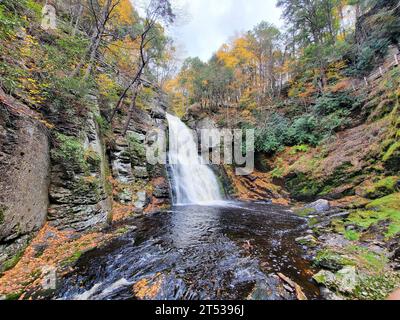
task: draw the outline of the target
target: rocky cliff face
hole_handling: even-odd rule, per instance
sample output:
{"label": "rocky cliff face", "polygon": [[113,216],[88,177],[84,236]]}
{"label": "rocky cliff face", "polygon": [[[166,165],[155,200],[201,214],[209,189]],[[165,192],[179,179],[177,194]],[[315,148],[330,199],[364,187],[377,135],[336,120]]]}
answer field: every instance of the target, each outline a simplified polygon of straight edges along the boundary
{"label": "rocky cliff face", "polygon": [[110,152],[111,162],[113,176],[117,181],[119,190],[115,200],[125,204],[133,204],[136,212],[151,211],[157,208],[164,207],[169,205],[170,192],[166,170],[164,165],[160,164],[150,165],[146,158],[146,149],[167,136],[166,110],[167,106],[166,97],[162,92],[158,92],[151,100],[146,110],[136,108],[131,122],[126,135],[122,135],[122,123],[114,128],[115,145]]}
{"label": "rocky cliff face", "polygon": [[14,108],[11,107],[10,101],[6,101],[5,96],[1,94],[0,109],[0,214],[0,270],[3,263],[14,254],[25,247],[34,232],[40,229],[46,221],[48,202],[48,190],[50,161],[48,132],[43,124],[29,117],[29,109],[23,106],[13,104]]}
{"label": "rocky cliff face", "polygon": [[51,203],[48,212],[48,218],[51,224],[61,229],[71,228],[77,231],[83,231],[96,226],[106,225],[111,209],[111,199],[110,194],[106,192],[107,187],[106,182],[106,169],[108,165],[106,161],[105,153],[98,126],[94,119],[95,115],[91,112],[86,119],[86,127],[80,132],[79,137],[69,137],[58,135],[58,140],[56,148],[52,152],[52,158],[51,181],[49,193]]}
{"label": "rocky cliff face", "polygon": [[106,147],[101,126],[105,123],[100,114],[100,106],[95,92],[86,98],[91,107],[78,114],[68,114],[60,110],[49,110],[48,118],[52,119],[52,126],[46,127],[38,114],[27,107],[19,104],[2,92],[0,108],[0,196],[0,269],[4,270],[26,246],[35,234],[46,222],[60,230],[68,230],[80,232],[101,228],[109,224],[113,219],[113,203],[124,206],[128,215],[151,212],[168,206],[170,193],[166,170],[163,164],[150,165],[146,159],[146,147],[156,143],[160,136],[164,137],[167,130],[165,116],[167,107],[166,98],[162,92],[157,92],[144,109],[136,109],[126,135],[122,134],[124,115],[113,126],[110,143]]}

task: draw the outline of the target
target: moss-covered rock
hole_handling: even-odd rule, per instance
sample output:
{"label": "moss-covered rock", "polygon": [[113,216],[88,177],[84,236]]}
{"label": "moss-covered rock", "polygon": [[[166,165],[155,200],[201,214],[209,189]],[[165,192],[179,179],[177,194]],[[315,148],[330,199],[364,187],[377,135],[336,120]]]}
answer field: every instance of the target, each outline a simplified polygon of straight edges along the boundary
{"label": "moss-covered rock", "polygon": [[378,199],[374,201],[373,201],[366,206],[367,209],[377,209],[381,210],[386,208],[387,209],[392,209],[398,211],[400,211],[400,193],[394,193],[394,194]]}
{"label": "moss-covered rock", "polygon": [[353,266],[347,266],[335,273],[329,271],[323,270],[316,274],[313,278],[316,282],[327,287],[327,288],[335,290],[340,292],[344,294],[352,294],[355,290],[359,282],[359,279],[356,268]]}
{"label": "moss-covered rock", "polygon": [[300,237],[294,240],[301,245],[312,248],[317,246],[318,245],[318,241],[314,236],[310,235],[304,237]]}
{"label": "moss-covered rock", "polygon": [[395,236],[400,233],[400,193],[396,193],[391,195],[378,199],[369,203],[366,208],[368,210],[357,210],[351,213],[347,220],[345,221],[345,225],[352,225],[356,227],[359,232],[366,232],[377,237],[383,237],[387,239],[393,238]]}
{"label": "moss-covered rock", "polygon": [[321,183],[303,173],[298,173],[286,179],[286,187],[289,191],[294,199],[300,200],[307,201],[313,200],[319,193],[322,187]]}
{"label": "moss-covered rock", "polygon": [[317,212],[316,211],[314,208],[299,208],[294,210],[295,214],[296,214],[301,217],[307,217]]}
{"label": "moss-covered rock", "polygon": [[52,160],[57,163],[61,163],[66,169],[69,169],[79,173],[80,172],[88,172],[88,166],[87,162],[85,158],[85,151],[82,143],[77,137],[68,136],[58,133],[55,134],[57,142],[55,146],[51,152]]}
{"label": "moss-covered rock", "polygon": [[25,250],[25,247],[20,250],[13,256],[7,260],[1,265],[0,272],[4,272],[13,268],[20,260]]}
{"label": "moss-covered rock", "polygon": [[384,154],[382,158],[383,162],[385,163],[385,167],[391,172],[398,171],[400,170],[400,141],[396,141],[398,142],[394,142]]}
{"label": "moss-covered rock", "polygon": [[400,107],[396,106],[391,115],[392,119],[392,123],[390,129],[389,127],[389,132],[388,137],[383,143],[382,161],[383,161],[385,167],[388,172],[400,172],[400,113],[399,108]]}
{"label": "moss-covered rock", "polygon": [[144,145],[140,138],[136,135],[132,133],[128,135],[128,142],[127,155],[131,160],[132,165],[135,166],[141,165],[146,162],[146,150]]}
{"label": "moss-covered rock", "polygon": [[100,172],[101,170],[101,162],[102,160],[100,154],[99,154],[91,148],[88,148],[85,153],[84,156],[84,158],[85,160],[88,165],[91,172]]}
{"label": "moss-covered rock", "polygon": [[369,199],[376,199],[384,197],[391,194],[395,192],[398,186],[399,178],[400,177],[394,176],[390,176],[392,177],[388,177],[381,179],[365,188],[363,192],[363,196]]}
{"label": "moss-covered rock", "polygon": [[327,249],[323,249],[319,251],[318,251],[314,261],[315,266],[323,268],[334,271],[337,271],[341,269],[347,265],[355,265],[354,261],[347,257],[340,254],[340,253]]}

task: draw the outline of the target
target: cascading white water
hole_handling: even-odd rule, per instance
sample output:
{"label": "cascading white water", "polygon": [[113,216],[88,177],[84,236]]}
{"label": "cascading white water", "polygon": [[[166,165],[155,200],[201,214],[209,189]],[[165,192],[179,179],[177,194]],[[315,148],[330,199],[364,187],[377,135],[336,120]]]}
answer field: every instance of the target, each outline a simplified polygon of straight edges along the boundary
{"label": "cascading white water", "polygon": [[198,149],[192,133],[188,127],[177,117],[167,114],[167,119],[169,124],[170,140],[169,160],[170,168],[170,172],[172,176],[172,185],[175,195],[174,203],[179,205],[186,204],[204,204],[221,201],[222,197],[217,178],[210,168],[206,165],[202,164],[202,160],[198,153]]}

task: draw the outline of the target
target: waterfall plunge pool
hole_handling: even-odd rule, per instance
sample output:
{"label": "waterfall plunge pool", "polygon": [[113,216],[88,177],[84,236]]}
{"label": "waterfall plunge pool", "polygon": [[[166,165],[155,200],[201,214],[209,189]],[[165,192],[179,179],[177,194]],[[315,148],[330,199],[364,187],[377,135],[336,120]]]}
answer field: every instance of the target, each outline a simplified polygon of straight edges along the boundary
{"label": "waterfall plunge pool", "polygon": [[82,256],[78,262],[75,270],[64,279],[57,295],[58,299],[113,299],[118,300],[141,299],[263,299],[267,300],[294,299],[295,295],[286,289],[276,274],[280,272],[300,285],[309,299],[317,298],[319,293],[317,286],[311,282],[310,266],[302,256],[302,250],[294,241],[307,227],[306,220],[297,216],[284,207],[262,203],[228,202],[224,200],[216,177],[210,168],[202,163],[193,134],[180,119],[171,115],[167,115],[170,133],[169,167],[171,184],[174,196],[172,201],[176,204],[171,210],[133,220],[134,230],[109,243],[106,247],[94,250]]}
{"label": "waterfall plunge pool", "polygon": [[[100,249],[96,249],[82,256],[76,265],[76,269],[63,279],[57,298],[62,299],[124,300],[137,299],[263,299],[267,300],[294,299],[294,296],[282,288],[282,282],[277,279],[276,273],[280,272],[299,284],[309,299],[319,298],[319,289],[310,279],[312,274],[308,263],[302,256],[302,249],[295,243],[295,239],[307,228],[306,221],[292,213],[286,207],[256,203],[229,202],[225,205],[213,206],[175,206],[170,211],[147,216],[134,220],[136,230],[129,232]],[[144,296],[136,289],[140,283],[156,286],[152,290],[142,291],[149,294]]]}

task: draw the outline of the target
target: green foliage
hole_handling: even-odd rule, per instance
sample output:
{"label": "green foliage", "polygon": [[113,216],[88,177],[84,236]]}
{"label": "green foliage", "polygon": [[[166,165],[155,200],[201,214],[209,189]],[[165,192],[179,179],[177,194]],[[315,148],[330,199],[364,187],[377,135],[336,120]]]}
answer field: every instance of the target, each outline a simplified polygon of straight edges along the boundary
{"label": "green foliage", "polygon": [[23,26],[27,26],[28,24],[27,20],[22,18],[25,15],[29,16],[31,19],[38,20],[41,15],[42,6],[38,3],[33,0],[8,0],[0,2],[0,39],[13,35],[17,29]]}
{"label": "green foliage", "polygon": [[75,114],[77,111],[86,110],[90,108],[90,101],[86,99],[93,85],[90,81],[84,83],[78,78],[60,77],[62,78],[54,77],[51,81],[51,85],[46,91],[46,95],[48,96],[48,100],[57,110],[61,110],[65,109],[65,106],[69,106],[68,110],[71,114]]}
{"label": "green foliage", "polygon": [[59,161],[60,162],[67,167],[69,167],[79,171],[84,172],[88,170],[88,166],[85,157],[85,152],[82,143],[75,137],[68,136],[58,133],[56,135],[57,143],[56,147],[52,151],[52,155],[55,161]]}
{"label": "green foliage", "polygon": [[277,162],[277,167],[272,171],[271,172],[272,177],[275,178],[282,178],[285,171],[285,168],[283,167],[283,163],[282,159],[279,158]]}
{"label": "green foliage", "polygon": [[96,115],[95,118],[97,124],[98,124],[100,131],[103,137],[104,136],[108,137],[111,133],[112,130],[111,125],[105,118],[99,115]]}
{"label": "green foliage", "polygon": [[289,123],[287,119],[280,115],[275,113],[270,116],[265,124],[262,128],[256,129],[255,134],[255,146],[256,150],[260,152],[264,152],[268,154],[272,154],[276,152],[281,150],[285,144],[288,138],[289,127]]}
{"label": "green foliage", "polygon": [[315,131],[318,125],[317,118],[312,115],[306,115],[295,120],[289,130],[289,141],[294,144],[308,144],[313,146],[317,145],[320,139],[319,134]]}
{"label": "green foliage", "polygon": [[11,35],[16,28],[22,24],[21,20],[18,16],[13,14],[9,11],[7,9],[4,5],[0,5],[0,39],[5,38]]}
{"label": "green foliage", "polygon": [[346,110],[337,110],[337,111],[326,116],[321,119],[320,120],[319,125],[319,129],[323,138],[328,138],[333,134],[341,129],[345,128],[351,122],[350,119],[350,111]]}
{"label": "green foliage", "polygon": [[390,40],[385,38],[383,39],[378,39],[374,38],[362,44],[363,46],[357,56],[357,62],[355,66],[355,72],[359,72],[366,73],[372,70],[377,63],[376,61],[377,57],[381,58],[386,54],[389,43],[390,45]]}
{"label": "green foliage", "polygon": [[323,95],[317,99],[314,108],[316,114],[325,116],[335,112],[339,110],[351,110],[358,106],[356,102],[354,97],[352,96],[347,92],[342,92],[334,93],[330,92]]}
{"label": "green foliage", "polygon": [[291,155],[294,155],[298,153],[307,153],[309,150],[309,146],[304,144],[303,145],[299,145],[292,147],[292,148],[290,152]]}
{"label": "green foliage", "polygon": [[353,54],[354,55],[353,62],[353,67],[349,71],[350,74],[357,76],[361,74],[366,74],[371,71],[375,66],[381,62],[391,44],[397,44],[400,38],[400,21],[397,16],[395,10],[381,10],[372,15],[368,20],[373,22],[367,25],[368,30],[364,30],[364,34],[368,36],[362,43],[354,47]]}
{"label": "green foliage", "polygon": [[[281,151],[284,146],[298,145],[303,146],[305,145],[316,146],[323,140],[329,137],[337,131],[348,125],[350,110],[338,109],[325,116],[321,117],[316,114],[306,114],[294,119],[292,123],[288,118],[278,114],[273,114],[268,120],[263,127],[256,129],[256,137],[255,147],[258,152],[264,152],[268,154],[272,154]],[[298,151],[307,152],[308,150],[302,150],[294,149],[292,151],[295,155]]]}
{"label": "green foliage", "polygon": [[361,235],[360,234],[360,233],[354,230],[347,230],[344,232],[344,236],[347,240],[352,241],[357,241],[359,240]]}

